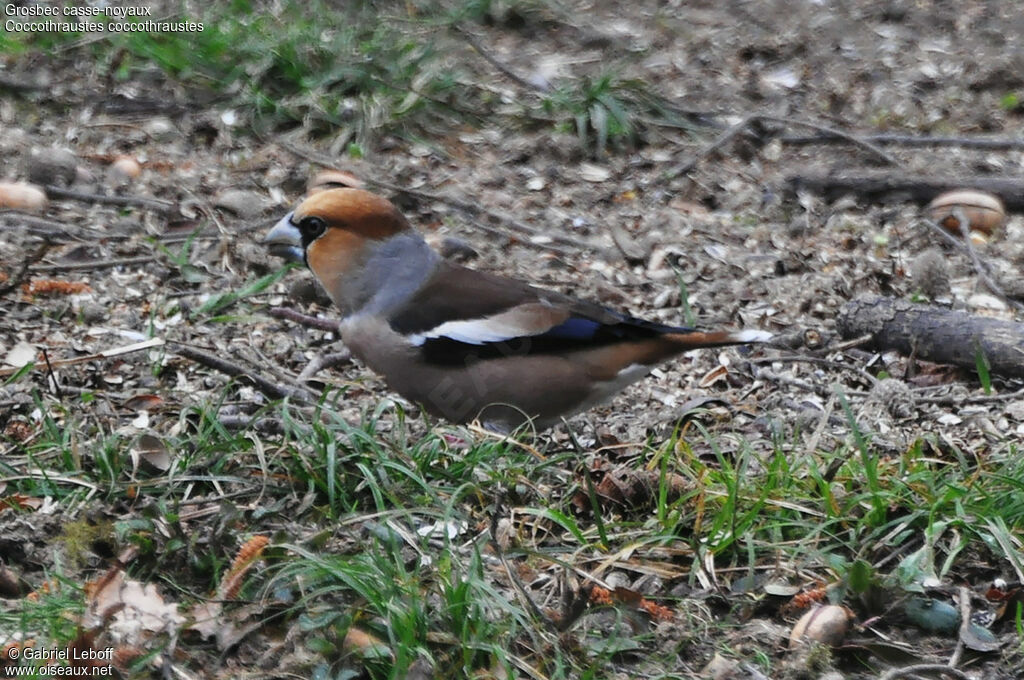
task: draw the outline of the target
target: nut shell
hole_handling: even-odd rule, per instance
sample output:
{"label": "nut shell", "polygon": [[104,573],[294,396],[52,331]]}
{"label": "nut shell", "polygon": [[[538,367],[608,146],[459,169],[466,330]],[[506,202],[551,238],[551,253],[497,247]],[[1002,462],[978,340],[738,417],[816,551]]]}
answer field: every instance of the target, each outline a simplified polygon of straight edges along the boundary
{"label": "nut shell", "polygon": [[354,174],[343,170],[328,169],[318,172],[315,176],[311,177],[307,187],[307,194],[311,195],[318,192],[341,187],[356,188],[360,189],[365,187],[365,183]]}
{"label": "nut shell", "polygon": [[117,157],[110,166],[110,171],[116,175],[128,179],[136,179],[141,173],[141,166],[135,158],[125,155]]}
{"label": "nut shell", "polygon": [[0,208],[4,208],[28,211],[40,211],[47,206],[47,195],[43,189],[33,184],[16,182],[2,182],[0,186]]}
{"label": "nut shell", "polygon": [[852,614],[845,607],[837,605],[825,605],[814,609],[805,613],[793,628],[790,637],[790,649],[794,649],[804,642],[816,642],[835,647],[841,645],[849,629]]}
{"label": "nut shell", "polygon": [[956,235],[961,235],[960,222],[960,214],[968,223],[968,230],[990,235],[1002,225],[1005,219],[1005,208],[1000,198],[990,193],[969,189],[958,189],[941,194],[931,201],[927,208],[929,217],[948,231]]}

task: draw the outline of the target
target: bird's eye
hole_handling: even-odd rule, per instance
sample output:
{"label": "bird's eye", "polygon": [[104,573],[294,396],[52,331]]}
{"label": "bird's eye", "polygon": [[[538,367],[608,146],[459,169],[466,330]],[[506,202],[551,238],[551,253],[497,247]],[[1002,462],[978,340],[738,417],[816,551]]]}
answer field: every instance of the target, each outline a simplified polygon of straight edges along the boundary
{"label": "bird's eye", "polygon": [[324,233],[327,226],[325,221],[321,218],[313,216],[303,219],[298,226],[304,240],[308,243],[316,239]]}

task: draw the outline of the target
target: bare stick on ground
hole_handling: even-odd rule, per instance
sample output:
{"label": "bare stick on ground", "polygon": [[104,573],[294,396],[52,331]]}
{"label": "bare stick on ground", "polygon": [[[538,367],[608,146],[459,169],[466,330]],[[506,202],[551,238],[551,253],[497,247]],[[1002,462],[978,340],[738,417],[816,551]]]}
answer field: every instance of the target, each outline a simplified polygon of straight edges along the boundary
{"label": "bare stick on ground", "polygon": [[[119,347],[88,355],[59,360],[47,361],[45,366],[49,369],[67,367],[119,356],[135,352],[159,347],[164,345],[164,340],[157,337],[125,346]],[[20,371],[22,367],[0,367],[0,377],[10,376]]]}
{"label": "bare stick on ground", "polygon": [[149,209],[164,214],[171,214],[175,208],[174,204],[168,201],[137,196],[109,196],[75,191],[51,185],[44,186],[48,198],[54,198],[74,200],[90,203],[104,204],[122,206],[131,206]]}
{"label": "bare stick on ground", "polygon": [[253,373],[240,366],[213,355],[190,346],[174,342],[173,353],[196,362],[232,377],[244,377],[250,380],[259,391],[271,399],[282,399],[287,398],[304,403],[315,400],[315,395],[308,391],[275,383],[262,376]]}
{"label": "bare stick on ground", "polygon": [[1024,324],[971,315],[964,312],[917,304],[898,299],[881,297],[852,300],[842,308],[837,319],[837,329],[843,337],[850,338],[869,333],[874,337],[870,346],[879,351],[892,350],[933,362],[951,364],[974,370],[977,366],[979,351],[988,363],[990,374],[1005,377],[1024,378]]}
{"label": "bare stick on ground", "polygon": [[550,86],[532,82],[518,74],[491,54],[471,32],[456,23],[452,28],[459,33],[476,52],[501,73],[521,87],[528,90],[543,93],[550,92]]}
{"label": "bare stick on ground", "polygon": [[980,175],[957,177],[934,177],[898,175],[831,176],[827,175],[796,175],[786,178],[787,188],[794,193],[803,190],[820,195],[827,201],[833,201],[847,195],[853,195],[864,200],[876,203],[903,201],[909,200],[924,205],[944,191],[967,187],[989,192],[999,196],[1008,210],[1024,210],[1024,179],[1011,177],[996,177]]}
{"label": "bare stick on ground", "polygon": [[297,378],[297,382],[302,383],[308,382],[315,375],[321,371],[339,365],[351,362],[352,358],[350,351],[346,349],[338,352],[317,355],[302,371]]}
{"label": "bare stick on ground", "polygon": [[[955,147],[969,149],[994,150],[1009,150],[1024,149],[1024,140],[1000,138],[949,137],[884,134],[878,134],[858,137],[862,141],[881,146],[897,146],[915,148]],[[847,144],[849,139],[823,131],[821,134],[809,136],[792,135],[780,137],[781,143],[789,145],[814,145]]]}
{"label": "bare stick on ground", "polygon": [[788,126],[806,127],[837,138],[842,139],[871,153],[887,164],[899,167],[900,164],[893,156],[861,137],[835,128],[804,120],[757,114],[750,114],[731,127],[689,159],[668,170],[664,175],[668,180],[689,172],[701,161],[707,158],[749,127],[758,122],[765,122]]}
{"label": "bare stick on ground", "polygon": [[105,259],[91,260],[83,262],[49,264],[45,265],[32,265],[31,272],[54,272],[73,271],[92,270],[122,266],[129,266],[147,264],[156,260],[156,255]]}
{"label": "bare stick on ground", "polygon": [[970,257],[974,268],[982,282],[990,291],[1010,306],[1019,311],[1024,310],[1024,304],[1010,297],[992,275],[988,268],[979,257],[975,250],[968,230],[970,222],[962,209],[958,208],[954,210],[955,217],[959,222],[962,239],[962,246]]}
{"label": "bare stick on ground", "polygon": [[331,332],[339,333],[338,320],[326,319],[303,314],[291,308],[281,307],[272,307],[267,310],[268,314],[275,318],[286,320],[305,326]]}

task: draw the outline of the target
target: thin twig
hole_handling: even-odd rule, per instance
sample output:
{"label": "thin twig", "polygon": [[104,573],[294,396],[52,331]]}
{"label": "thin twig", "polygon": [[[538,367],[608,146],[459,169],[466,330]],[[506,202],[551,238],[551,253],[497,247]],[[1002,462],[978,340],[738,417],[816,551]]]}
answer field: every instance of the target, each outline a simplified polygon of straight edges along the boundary
{"label": "thin twig", "polygon": [[753,114],[745,117],[740,121],[729,128],[709,144],[701,149],[692,157],[668,170],[664,175],[664,179],[672,179],[689,172],[701,161],[708,158],[715,152],[741,133],[757,119],[757,115]]}
{"label": "thin twig", "polygon": [[[85,356],[48,362],[49,368],[58,368],[86,363],[162,346],[165,341],[159,338],[151,338],[151,339],[125,346],[114,348]],[[0,368],[0,377],[8,376],[20,371],[23,367]]]}
{"label": "thin twig", "polygon": [[18,211],[6,210],[0,210],[0,220],[9,220],[16,221],[17,226],[25,228],[28,232],[48,238],[61,237],[81,241],[87,241],[98,239],[122,241],[133,238],[137,235],[110,234],[102,230],[80,226],[73,228],[60,222],[26,214]]}
{"label": "thin twig", "polygon": [[921,403],[950,406],[958,406],[966,404],[974,404],[995,403],[1008,401],[1024,397],[1024,389],[1020,389],[1015,391],[997,395],[971,395],[964,397],[956,397],[952,395],[937,396],[933,397],[923,396],[915,396],[915,401]]}
{"label": "thin twig", "polygon": [[882,675],[878,680],[892,680],[918,673],[928,673],[952,675],[960,680],[971,680],[971,677],[962,671],[952,668],[944,664],[916,664],[899,668],[891,669]]}
{"label": "thin twig", "polygon": [[860,137],[832,127],[804,120],[785,117],[765,116],[757,116],[761,121],[774,122],[778,124],[804,127],[845,139],[853,144],[862,148],[872,153],[888,164],[898,168],[902,165],[898,160],[874,144]]}
{"label": "thin twig", "polygon": [[73,263],[61,263],[45,265],[36,265],[31,267],[31,271],[36,272],[51,272],[91,270],[122,266],[127,266],[150,263],[158,259],[154,256],[143,256],[120,258]]}
{"label": "thin twig", "polygon": [[967,252],[979,277],[985,286],[1005,303],[1019,311],[1024,310],[1024,305],[1006,294],[1002,288],[979,258],[973,246],[969,232],[969,221],[961,208],[957,207],[953,211],[953,215],[958,222],[962,239],[961,247]]}
{"label": "thin twig", "polygon": [[872,334],[866,334],[859,337],[848,340],[843,342],[832,344],[823,349],[829,353],[843,351],[858,347],[871,341],[875,335]]}
{"label": "thin twig", "polygon": [[307,390],[279,385],[274,383],[259,375],[248,371],[244,368],[226,360],[177,341],[170,341],[174,346],[174,353],[232,377],[243,377],[249,379],[260,392],[272,399],[280,399],[289,398],[295,401],[306,403],[314,400],[314,395]]}
{"label": "thin twig", "polygon": [[492,548],[505,570],[507,575],[537,620],[542,621],[550,631],[556,632],[560,630],[559,625],[544,613],[535,602],[520,579],[515,569],[511,568],[505,556],[504,551],[498,539],[498,532],[499,518],[502,514],[504,497],[503,491],[495,500],[495,507],[491,519],[489,535]]}
{"label": "thin twig", "polygon": [[[288,385],[299,390],[305,390],[306,386],[298,381],[292,373],[262,353],[259,348],[253,346],[241,347],[233,346],[230,350],[232,355],[236,358],[265,370],[269,375],[263,377],[269,380],[273,379],[281,384]],[[258,355],[256,360],[247,355],[247,351]]]}
{"label": "thin twig", "polygon": [[840,370],[845,370],[856,374],[872,385],[876,385],[879,381],[868,372],[861,368],[850,366],[822,357],[818,357],[802,355],[785,355],[783,356],[746,358],[746,361],[752,364],[770,364],[776,362],[796,362],[817,364]]}
{"label": "thin twig", "polygon": [[319,355],[315,356],[300,373],[297,378],[297,382],[304,383],[310,380],[314,375],[323,370],[339,365],[351,362],[352,356],[350,351],[346,349],[342,351]]}
{"label": "thin twig", "polygon": [[969,589],[961,585],[958,590],[960,621],[958,640],[954,651],[948,663],[949,667],[956,667],[960,663],[965,647],[965,641],[970,633],[971,617],[971,608],[970,601],[971,593]]}
{"label": "thin twig", "polygon": [[757,122],[768,122],[780,125],[807,127],[846,140],[872,153],[888,164],[899,167],[899,161],[877,146],[858,136],[824,125],[799,119],[759,114],[750,114],[731,127],[689,159],[669,169],[665,175],[665,179],[671,179],[689,172],[700,162],[706,159],[746,129]]}
{"label": "thin twig", "polygon": [[175,205],[168,201],[136,196],[109,196],[75,191],[47,184],[44,188],[48,196],[52,198],[75,200],[84,202],[122,206],[132,206],[146,208],[165,214],[172,213],[175,209]]}
{"label": "thin twig", "polygon": [[549,93],[550,87],[537,83],[532,82],[519,75],[492,55],[483,47],[472,33],[455,23],[452,27],[454,31],[462,35],[474,50],[497,70],[511,80],[522,87],[529,90],[541,93]]}
{"label": "thin twig", "polygon": [[267,310],[268,315],[275,318],[291,321],[300,325],[340,334],[338,320],[326,319],[303,314],[291,308],[281,307],[272,307]]}
{"label": "thin twig", "polygon": [[58,400],[63,403],[64,395],[59,383],[54,373],[53,367],[49,359],[47,348],[43,347],[41,350],[46,367],[48,383],[52,386]]}

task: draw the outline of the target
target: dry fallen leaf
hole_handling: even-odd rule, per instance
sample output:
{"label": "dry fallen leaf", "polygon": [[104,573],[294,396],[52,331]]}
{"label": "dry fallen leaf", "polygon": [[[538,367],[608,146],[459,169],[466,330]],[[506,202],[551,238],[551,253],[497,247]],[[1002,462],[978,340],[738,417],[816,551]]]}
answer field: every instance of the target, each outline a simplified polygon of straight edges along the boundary
{"label": "dry fallen leaf", "polygon": [[[156,471],[164,472],[170,469],[172,461],[169,450],[159,438],[147,433],[143,433],[138,438],[135,445],[130,451],[135,467],[142,464]],[[144,411],[140,415],[140,417],[148,414]]]}
{"label": "dry fallen leaf", "polygon": [[38,352],[33,345],[26,342],[20,342],[10,349],[3,360],[5,364],[18,368],[22,367],[36,360]]}
{"label": "dry fallen leaf", "polygon": [[140,644],[153,633],[174,633],[185,622],[185,618],[180,614],[176,603],[166,603],[154,584],[144,584],[138,581],[125,579],[124,571],[114,568],[91,587],[87,587],[87,606],[82,625],[88,630],[105,625],[113,638],[124,644]]}
{"label": "dry fallen leaf", "polygon": [[589,163],[582,163],[580,166],[580,175],[585,181],[597,183],[607,181],[611,176],[611,171],[604,167]]}

